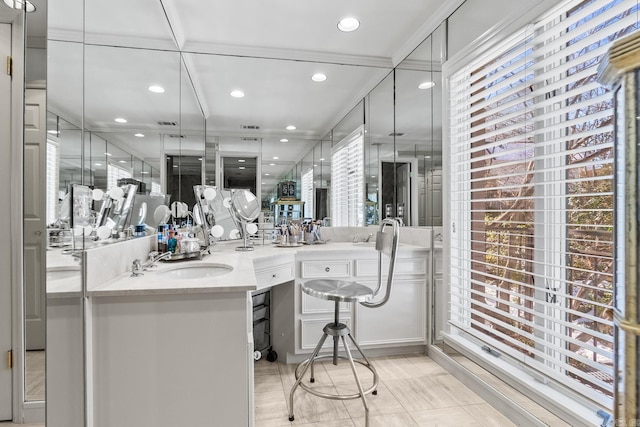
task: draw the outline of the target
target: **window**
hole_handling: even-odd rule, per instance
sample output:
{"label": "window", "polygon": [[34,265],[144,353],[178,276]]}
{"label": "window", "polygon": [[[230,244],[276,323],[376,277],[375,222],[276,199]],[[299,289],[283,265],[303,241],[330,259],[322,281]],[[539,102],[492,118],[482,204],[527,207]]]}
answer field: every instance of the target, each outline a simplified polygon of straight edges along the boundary
{"label": "window", "polygon": [[612,289],[613,283],[613,96],[596,82],[597,66],[613,40],[636,30],[636,3],[622,0],[609,1],[564,1],[554,12],[501,44],[450,77],[451,193],[451,293],[450,322],[456,335],[470,336],[511,357],[550,380],[556,386],[569,388],[592,401],[612,407],[613,385]]}
{"label": "window", "polygon": [[46,172],[47,176],[46,181],[46,218],[47,224],[53,224],[59,216],[59,202],[58,198],[59,180],[59,166],[60,160],[59,143],[51,138],[47,138],[46,153]]}
{"label": "window", "polygon": [[314,191],[313,184],[313,168],[310,168],[308,171],[302,174],[302,178],[301,199],[304,203],[304,211],[303,216],[306,218],[314,218],[313,191]]}
{"label": "window", "polygon": [[331,194],[332,218],[332,226],[364,226],[364,189],[363,168],[364,157],[363,130],[361,126],[345,138],[332,149],[331,173],[333,190]]}

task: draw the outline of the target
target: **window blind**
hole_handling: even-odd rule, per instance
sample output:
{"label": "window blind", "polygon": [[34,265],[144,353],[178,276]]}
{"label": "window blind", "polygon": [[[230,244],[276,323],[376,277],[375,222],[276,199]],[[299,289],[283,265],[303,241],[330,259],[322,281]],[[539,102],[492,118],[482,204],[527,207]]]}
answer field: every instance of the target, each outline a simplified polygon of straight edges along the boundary
{"label": "window blind", "polygon": [[614,123],[612,94],[596,83],[597,66],[613,40],[637,30],[636,1],[589,1],[562,1],[552,12],[452,74],[449,80],[451,155],[450,161],[452,233],[450,251],[451,267],[450,324],[543,375],[555,384],[569,388],[592,401],[612,407],[613,385],[613,127]]}
{"label": "window blind", "polygon": [[132,178],[132,174],[130,170],[124,168],[113,163],[109,162],[107,168],[107,190],[118,186],[117,182],[120,179]]}
{"label": "window blind", "polygon": [[46,216],[47,224],[53,224],[59,216],[59,203],[58,199],[59,183],[59,155],[59,143],[47,137],[46,154]]}
{"label": "window blind", "polygon": [[363,128],[362,125],[332,148],[331,174],[333,191],[331,191],[332,226],[364,226],[364,180],[363,176],[364,166]]}
{"label": "window blind", "polygon": [[310,168],[309,170],[302,174],[302,178],[301,183],[302,186],[301,191],[301,200],[305,202],[304,205],[304,214],[303,212],[305,218],[314,218],[314,207],[313,200],[314,202],[313,191],[313,168]]}

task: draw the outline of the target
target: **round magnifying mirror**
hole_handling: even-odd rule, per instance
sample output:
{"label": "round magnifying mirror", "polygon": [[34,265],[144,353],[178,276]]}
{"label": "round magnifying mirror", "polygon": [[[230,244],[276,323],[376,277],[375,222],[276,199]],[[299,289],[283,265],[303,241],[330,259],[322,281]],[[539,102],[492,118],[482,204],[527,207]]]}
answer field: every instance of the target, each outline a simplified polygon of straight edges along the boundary
{"label": "round magnifying mirror", "polygon": [[141,225],[145,223],[147,212],[147,204],[146,202],[142,202],[139,209],[137,218],[134,225]]}
{"label": "round magnifying mirror", "polygon": [[169,218],[170,214],[170,209],[165,205],[160,205],[155,209],[154,214],[154,220],[158,225],[165,224]]}
{"label": "round magnifying mirror", "polygon": [[241,221],[253,221],[259,216],[260,210],[260,205],[255,195],[250,190],[239,190],[234,192],[231,205],[234,213]]}

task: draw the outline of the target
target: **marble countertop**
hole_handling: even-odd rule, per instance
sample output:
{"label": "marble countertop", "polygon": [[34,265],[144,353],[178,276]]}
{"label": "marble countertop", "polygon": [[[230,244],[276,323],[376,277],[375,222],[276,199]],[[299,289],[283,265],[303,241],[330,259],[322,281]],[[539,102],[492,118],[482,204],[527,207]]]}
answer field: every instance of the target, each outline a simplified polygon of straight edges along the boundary
{"label": "marble countertop", "polygon": [[[205,254],[201,260],[158,262],[157,266],[146,270],[142,276],[132,277],[130,271],[120,274],[108,281],[89,289],[87,293],[90,296],[108,296],[170,294],[225,292],[244,292],[258,289],[255,272],[254,261],[264,266],[294,262],[296,254],[328,254],[345,251],[351,253],[358,252],[368,256],[378,256],[373,243],[330,242],[326,244],[302,245],[291,247],[280,247],[273,244],[255,245],[253,251],[236,251],[235,249],[240,243],[235,241],[219,243],[211,247],[210,254]],[[202,266],[208,264],[223,264],[233,268],[229,272],[216,276],[192,279],[175,279],[164,274],[169,270],[180,268]],[[428,251],[425,247],[401,244],[398,251],[399,256],[410,254],[416,251]]]}

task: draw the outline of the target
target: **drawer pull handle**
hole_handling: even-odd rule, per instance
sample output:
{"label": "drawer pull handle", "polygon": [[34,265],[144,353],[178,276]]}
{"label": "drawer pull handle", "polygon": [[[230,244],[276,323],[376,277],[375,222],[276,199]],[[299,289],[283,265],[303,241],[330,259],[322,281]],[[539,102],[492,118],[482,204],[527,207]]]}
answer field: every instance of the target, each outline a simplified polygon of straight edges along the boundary
{"label": "drawer pull handle", "polygon": [[329,266],[328,268],[327,266],[325,269],[325,272],[329,272],[330,270]]}

